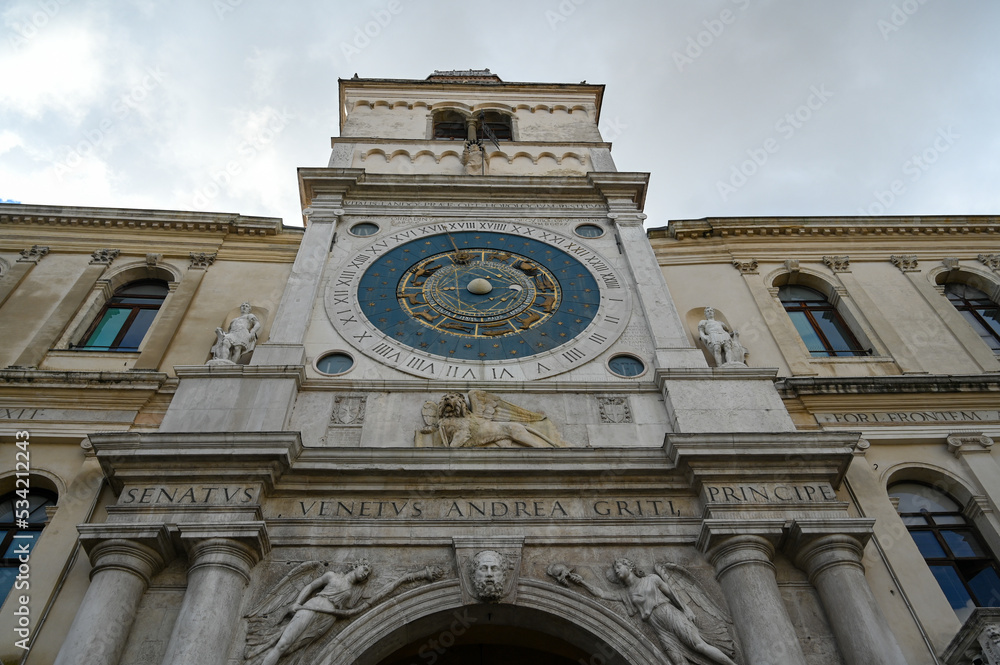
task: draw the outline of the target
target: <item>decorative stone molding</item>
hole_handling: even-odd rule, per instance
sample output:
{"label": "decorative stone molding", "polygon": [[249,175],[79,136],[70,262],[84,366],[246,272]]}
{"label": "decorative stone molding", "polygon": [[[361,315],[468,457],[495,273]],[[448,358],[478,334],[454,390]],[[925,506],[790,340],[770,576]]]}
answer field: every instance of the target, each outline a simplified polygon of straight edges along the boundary
{"label": "decorative stone molding", "polygon": [[631,211],[625,212],[618,211],[620,212],[611,212],[606,216],[613,221],[616,225],[624,227],[631,226],[641,226],[647,217],[645,214]]}
{"label": "decorative stone molding", "polygon": [[981,262],[995,272],[1000,272],[1000,254],[994,253],[996,254],[979,254],[977,258]]}
{"label": "decorative stone molding", "polygon": [[994,442],[992,438],[981,433],[957,433],[948,436],[946,440],[949,452],[958,457],[971,453],[988,453]]}
{"label": "decorative stone molding", "polygon": [[599,409],[602,424],[625,424],[634,422],[628,398],[624,396],[597,397]]}
{"label": "decorative stone molding", "polygon": [[800,265],[798,259],[789,259],[784,261],[784,266],[787,271],[791,273],[796,273],[800,271]]}
{"label": "decorative stone molding", "polygon": [[947,665],[1000,665],[1000,638],[1000,608],[992,607],[982,607],[974,610],[961,629],[942,654],[942,660]]}
{"label": "decorative stone molding", "polygon": [[217,255],[216,253],[210,253],[202,252],[200,253],[190,252],[190,268],[207,269],[213,264],[216,259]]}
{"label": "decorative stone molding", "polygon": [[359,426],[364,424],[365,419],[367,395],[339,395],[334,398],[334,404],[329,423],[331,425],[346,425]]}
{"label": "decorative stone molding", "polygon": [[145,257],[146,265],[151,267],[155,267],[162,259],[164,255],[157,253],[147,253]]}
{"label": "decorative stone molding", "polygon": [[36,264],[49,253],[50,249],[48,246],[33,245],[30,249],[24,249],[20,251],[20,258],[16,261],[19,263],[34,263]]}
{"label": "decorative stone molding", "polygon": [[854,452],[855,456],[864,456],[867,452],[871,445],[870,441],[864,438],[860,438],[855,448]]}
{"label": "decorative stone molding", "polygon": [[894,217],[809,217],[792,219],[787,217],[713,218],[690,220],[671,220],[668,227],[650,230],[650,239],[671,237],[681,240],[704,240],[714,238],[745,238],[749,240],[756,240],[770,236],[780,236],[804,238],[857,237],[927,236],[933,234],[943,237],[970,234],[1000,234],[1000,218],[994,215],[984,216]]}
{"label": "decorative stone molding", "polygon": [[951,271],[958,270],[960,266],[960,259],[956,258],[942,258],[942,263],[947,270]]}
{"label": "decorative stone molding", "polygon": [[848,255],[824,255],[822,258],[823,263],[829,267],[834,273],[846,272],[850,272],[850,259]]}
{"label": "decorative stone molding", "polygon": [[758,270],[758,261],[755,259],[751,259],[747,261],[741,261],[734,259],[731,264],[743,275],[752,274],[757,274]]}
{"label": "decorative stone molding", "polygon": [[93,251],[90,263],[92,265],[110,265],[117,257],[120,253],[120,249],[108,248],[104,248]]}
{"label": "decorative stone molding", "polygon": [[894,266],[898,268],[902,272],[919,272],[917,255],[891,255],[890,260]]}

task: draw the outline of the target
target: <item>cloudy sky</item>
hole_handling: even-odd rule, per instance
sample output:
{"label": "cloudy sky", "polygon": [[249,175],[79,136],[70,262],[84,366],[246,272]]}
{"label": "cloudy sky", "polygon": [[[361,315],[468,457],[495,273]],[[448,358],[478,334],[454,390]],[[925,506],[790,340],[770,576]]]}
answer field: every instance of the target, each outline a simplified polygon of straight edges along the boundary
{"label": "cloudy sky", "polygon": [[295,167],[326,165],[331,137],[338,134],[337,77],[424,78],[435,69],[489,68],[506,81],[580,82],[607,84],[600,127],[620,170],[652,172],[647,226],[705,216],[1000,214],[1000,2],[993,0],[519,0],[492,3],[445,0],[380,0],[275,2],[259,0],[1,0],[0,13],[0,199],[25,203],[220,211],[280,217],[288,224],[301,224]]}

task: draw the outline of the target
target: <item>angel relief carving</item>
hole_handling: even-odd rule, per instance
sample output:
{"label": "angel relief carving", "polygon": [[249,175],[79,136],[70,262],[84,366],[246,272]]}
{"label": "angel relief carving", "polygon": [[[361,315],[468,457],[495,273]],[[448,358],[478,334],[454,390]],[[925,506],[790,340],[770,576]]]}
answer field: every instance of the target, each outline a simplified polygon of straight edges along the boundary
{"label": "angel relief carving", "polygon": [[[655,564],[655,573],[647,574],[628,558],[619,558],[614,561],[607,575],[609,581],[624,588],[608,591],[588,580],[567,565],[558,563],[548,566],[547,573],[565,586],[572,584],[581,586],[593,595],[603,599],[622,603],[631,617],[637,613],[655,632],[670,665],[687,665],[685,650],[690,650],[719,665],[734,665],[737,650],[730,631],[731,622],[726,611],[711,599],[700,587],[697,581],[681,567],[670,563]],[[691,606],[700,610],[696,614]]]}
{"label": "angel relief carving", "polygon": [[570,445],[562,439],[554,425],[543,413],[533,412],[500,399],[497,395],[479,390],[469,391],[469,403],[462,393],[449,393],[444,395],[438,403],[427,401],[421,411],[426,427],[418,431],[416,437],[416,446],[475,447],[566,447]]}
{"label": "angel relief carving", "polygon": [[312,662],[334,646],[332,635],[327,637],[337,620],[353,617],[371,608],[402,585],[419,580],[434,581],[443,577],[443,569],[432,566],[409,572],[386,584],[369,596],[364,594],[373,571],[370,562],[364,559],[351,564],[345,572],[332,571],[319,561],[307,561],[296,566],[246,616],[248,627],[244,656],[246,665],[301,665]]}

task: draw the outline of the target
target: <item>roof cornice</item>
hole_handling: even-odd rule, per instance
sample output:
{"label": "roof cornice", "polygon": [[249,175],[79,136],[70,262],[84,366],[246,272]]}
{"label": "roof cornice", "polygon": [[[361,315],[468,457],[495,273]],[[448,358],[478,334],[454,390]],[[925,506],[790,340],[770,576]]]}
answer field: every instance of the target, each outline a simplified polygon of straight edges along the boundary
{"label": "roof cornice", "polygon": [[765,237],[866,236],[942,236],[954,234],[981,233],[1000,234],[1000,217],[994,215],[968,216],[942,216],[844,217],[773,217],[711,218],[671,221],[668,226],[648,229],[649,239],[699,240],[710,239],[761,239]]}
{"label": "roof cornice", "polygon": [[54,206],[19,204],[0,204],[0,224],[69,227],[86,227],[104,229],[147,230],[159,231],[229,233],[245,236],[273,236],[282,233],[284,229],[281,218],[246,216],[233,213],[136,209]]}

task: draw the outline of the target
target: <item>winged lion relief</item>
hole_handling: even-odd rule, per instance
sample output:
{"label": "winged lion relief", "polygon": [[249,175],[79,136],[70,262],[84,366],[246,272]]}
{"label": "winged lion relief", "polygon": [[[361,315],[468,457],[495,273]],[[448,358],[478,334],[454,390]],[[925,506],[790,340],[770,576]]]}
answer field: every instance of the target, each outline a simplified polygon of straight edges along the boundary
{"label": "winged lion relief", "polygon": [[415,441],[417,447],[515,447],[558,448],[570,446],[562,438],[553,423],[542,413],[531,411],[505,401],[494,394],[479,390],[468,392],[468,401],[463,393],[447,393],[438,402],[426,401],[421,413],[426,426],[416,432]]}

